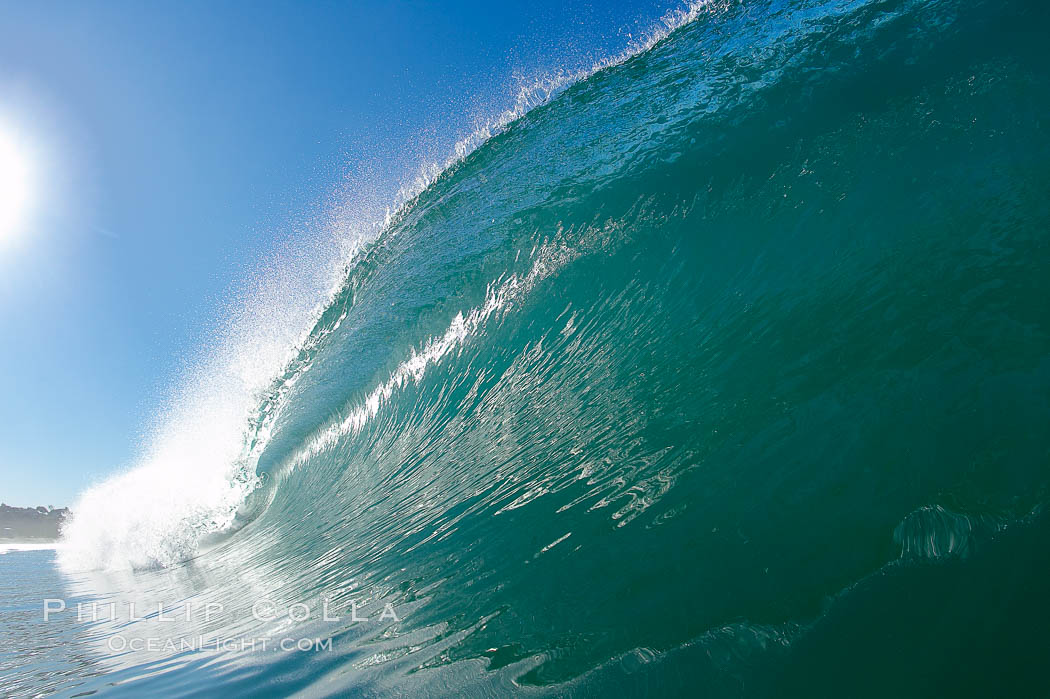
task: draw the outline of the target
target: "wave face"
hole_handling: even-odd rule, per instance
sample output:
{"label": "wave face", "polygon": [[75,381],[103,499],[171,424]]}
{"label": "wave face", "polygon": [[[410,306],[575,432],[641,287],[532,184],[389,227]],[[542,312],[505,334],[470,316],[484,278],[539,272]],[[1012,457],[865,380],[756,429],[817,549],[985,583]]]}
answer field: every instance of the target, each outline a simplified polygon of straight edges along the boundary
{"label": "wave face", "polygon": [[313,596],[399,609],[400,620],[369,626],[337,625],[335,652],[290,658],[231,652],[207,663],[177,658],[160,668],[133,654],[115,663],[163,689],[192,691],[183,667],[244,692],[496,692],[525,685],[559,694],[609,689],[739,695],[775,689],[791,665],[835,657],[826,629],[861,635],[848,610],[894,597],[877,581],[914,570],[985,565],[1007,531],[1032,526],[1047,499],[1050,408],[1050,198],[1050,82],[1046,10],[1034,2],[942,0],[711,2],[672,18],[673,31],[557,90],[543,104],[504,120],[488,139],[452,163],[402,207],[347,265],[339,287],[263,367],[219,403],[191,400],[153,462],[89,491],[78,505],[61,554],[68,568],[151,569],[120,578],[90,577],[95,588],[241,605],[240,627],[194,626],[204,635],[246,631],[249,601],[260,594],[286,606]]}

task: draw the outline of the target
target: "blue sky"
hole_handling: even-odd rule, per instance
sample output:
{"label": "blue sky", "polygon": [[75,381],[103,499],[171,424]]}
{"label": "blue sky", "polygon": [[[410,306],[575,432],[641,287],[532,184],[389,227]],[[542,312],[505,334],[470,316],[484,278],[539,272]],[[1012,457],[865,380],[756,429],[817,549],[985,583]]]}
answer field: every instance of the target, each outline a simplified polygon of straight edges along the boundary
{"label": "blue sky", "polygon": [[642,0],[612,5],[547,1],[517,4],[445,3],[0,2],[0,129],[21,143],[32,165],[33,208],[14,242],[0,248],[0,360],[5,384],[0,405],[0,500],[14,505],[67,504],[88,484],[132,463],[162,402],[169,398],[181,370],[195,358],[234,289],[275,249],[310,234],[311,221],[339,202],[342,182],[393,181],[424,156],[440,154],[478,118],[508,107],[519,83],[559,68],[577,68],[623,46],[673,5]]}

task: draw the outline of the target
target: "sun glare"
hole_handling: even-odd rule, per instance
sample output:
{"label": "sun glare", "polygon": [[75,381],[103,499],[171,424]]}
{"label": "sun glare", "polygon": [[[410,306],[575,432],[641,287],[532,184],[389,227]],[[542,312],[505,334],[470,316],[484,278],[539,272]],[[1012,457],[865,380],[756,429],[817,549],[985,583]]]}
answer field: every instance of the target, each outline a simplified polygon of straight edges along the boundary
{"label": "sun glare", "polygon": [[30,167],[24,149],[10,133],[0,127],[0,247],[18,235],[23,225],[30,201],[31,190],[30,185]]}

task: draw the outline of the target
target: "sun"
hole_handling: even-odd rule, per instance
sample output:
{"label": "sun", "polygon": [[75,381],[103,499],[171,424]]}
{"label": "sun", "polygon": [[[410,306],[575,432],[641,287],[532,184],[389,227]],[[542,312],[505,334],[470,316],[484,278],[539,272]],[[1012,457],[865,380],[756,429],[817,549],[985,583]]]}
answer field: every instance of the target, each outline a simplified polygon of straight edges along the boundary
{"label": "sun", "polygon": [[30,163],[25,151],[11,133],[0,126],[0,246],[6,244],[19,233],[25,221],[31,198],[31,188],[30,184],[31,172]]}

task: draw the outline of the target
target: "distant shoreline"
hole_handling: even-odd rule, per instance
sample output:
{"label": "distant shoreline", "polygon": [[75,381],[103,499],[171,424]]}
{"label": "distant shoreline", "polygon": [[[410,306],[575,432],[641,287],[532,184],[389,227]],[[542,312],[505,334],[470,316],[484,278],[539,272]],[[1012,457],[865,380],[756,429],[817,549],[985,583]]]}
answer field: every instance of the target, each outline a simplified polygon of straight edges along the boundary
{"label": "distant shoreline", "polygon": [[69,515],[69,509],[40,506],[33,508],[22,508],[9,506],[5,503],[0,503],[0,544],[14,544],[39,545],[57,541],[60,535],[61,526]]}

